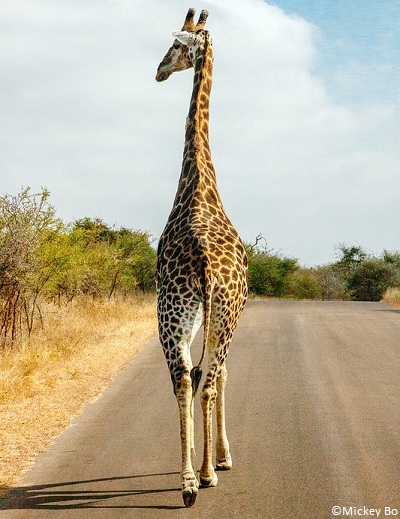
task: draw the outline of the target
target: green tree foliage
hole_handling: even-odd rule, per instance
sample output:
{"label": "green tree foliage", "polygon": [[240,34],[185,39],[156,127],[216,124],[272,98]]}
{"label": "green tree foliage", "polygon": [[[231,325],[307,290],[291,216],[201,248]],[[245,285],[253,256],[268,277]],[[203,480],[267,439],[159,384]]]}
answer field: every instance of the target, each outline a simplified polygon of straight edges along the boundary
{"label": "green tree foliage", "polygon": [[365,260],[357,266],[347,279],[347,286],[352,299],[359,301],[380,301],[382,298],[384,293],[391,284],[392,278],[390,270],[387,264],[382,260],[373,258]]}
{"label": "green tree foliage", "polygon": [[40,304],[45,299],[60,302],[68,302],[78,295],[89,295],[93,297],[111,297],[117,293],[126,295],[133,290],[150,291],[155,289],[156,252],[151,245],[149,233],[124,228],[116,229],[108,226],[99,219],[84,218],[66,226],[55,214],[55,209],[49,202],[49,192],[45,189],[33,195],[28,187],[15,196],[6,195],[0,198],[0,339],[13,341],[25,331],[30,335],[35,321],[42,318]]}
{"label": "green tree foliage", "polygon": [[85,218],[74,222],[63,236],[59,236],[59,243],[53,244],[59,249],[64,248],[64,265],[54,279],[51,295],[59,300],[63,299],[70,300],[74,297],[82,294],[97,297],[111,297],[116,293],[127,294],[135,290],[150,291],[155,289],[155,281],[156,251],[151,246],[149,233],[139,231],[135,231],[125,228],[116,229],[107,226],[102,220]]}
{"label": "green tree foliage", "polygon": [[343,244],[338,245],[338,258],[336,262],[312,268],[301,268],[298,264],[297,260],[278,255],[267,249],[264,238],[259,234],[254,245],[246,245],[249,262],[249,286],[250,292],[257,296],[276,297],[283,297],[295,299],[351,300],[360,301],[380,301],[388,287],[400,287],[400,251],[384,251],[382,255],[378,257],[369,254],[359,245],[347,246]]}
{"label": "green tree foliage", "polygon": [[391,279],[391,283],[390,283],[392,287],[400,287],[400,251],[390,251],[384,250],[382,258],[388,268],[390,272]]}
{"label": "green tree foliage", "polygon": [[321,292],[321,300],[345,300],[350,299],[346,291],[346,287],[341,273],[336,269],[334,264],[327,264],[312,268],[313,272],[318,282]]}
{"label": "green tree foliage", "polygon": [[339,269],[343,269],[343,271],[350,271],[355,269],[363,263],[368,257],[368,255],[364,249],[360,246],[351,246],[349,247],[344,244],[339,244],[337,247],[341,256],[336,263],[336,267]]}
{"label": "green tree foliage", "polygon": [[16,196],[7,195],[0,198],[0,338],[14,340],[24,329],[30,334],[36,317],[41,315],[39,303],[39,298],[49,280],[58,267],[57,262],[58,258],[43,252],[48,249],[49,244],[62,228],[62,222],[55,217],[55,208],[48,203],[49,192],[43,188],[40,193],[32,194],[29,188],[25,188]]}
{"label": "green tree foliage", "polygon": [[296,299],[322,299],[323,292],[322,287],[314,269],[299,268],[290,275],[289,280],[287,296]]}
{"label": "green tree foliage", "polygon": [[258,245],[259,240],[265,240],[261,236],[257,237],[255,245],[245,244],[248,257],[248,283],[250,293],[260,296],[277,297],[284,297],[288,292],[290,285],[290,275],[294,273],[299,267],[296,259],[282,257],[269,251],[266,246],[262,247]]}
{"label": "green tree foliage", "polygon": [[348,247],[340,244],[339,249],[341,256],[338,261],[334,264],[334,269],[338,272],[344,286],[346,295],[350,299],[358,301],[379,301],[387,289],[391,286],[398,284],[400,275],[400,257],[399,253],[389,253],[385,251],[382,257],[375,257],[368,254],[361,246],[356,246]]}
{"label": "green tree foliage", "polygon": [[[71,302],[77,296],[110,298],[117,294],[126,295],[133,291],[153,291],[155,286],[156,252],[151,245],[150,235],[146,232],[124,228],[111,227],[99,219],[84,218],[67,225],[57,218],[54,207],[49,203],[49,193],[45,188],[38,193],[31,193],[30,188],[25,188],[16,196],[7,195],[0,198],[0,338],[2,342],[13,341],[23,333],[30,334],[35,322],[42,320],[41,304],[42,300],[52,300],[59,304]],[[368,254],[361,246],[338,246],[338,260],[331,264],[309,269],[301,268],[296,259],[286,257],[268,250],[264,237],[260,234],[253,245],[246,245],[249,262],[249,289],[255,296],[286,297],[301,299],[346,299],[374,301],[380,300],[387,287],[400,287],[400,251],[385,251],[378,257]]]}

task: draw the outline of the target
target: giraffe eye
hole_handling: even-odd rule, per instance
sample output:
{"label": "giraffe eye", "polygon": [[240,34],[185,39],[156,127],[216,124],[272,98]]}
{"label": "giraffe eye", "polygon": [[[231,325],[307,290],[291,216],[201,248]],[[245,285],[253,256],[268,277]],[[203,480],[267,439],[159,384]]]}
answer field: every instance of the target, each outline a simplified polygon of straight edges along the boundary
{"label": "giraffe eye", "polygon": [[174,43],[173,46],[174,49],[178,49],[180,46],[180,44],[178,43]]}

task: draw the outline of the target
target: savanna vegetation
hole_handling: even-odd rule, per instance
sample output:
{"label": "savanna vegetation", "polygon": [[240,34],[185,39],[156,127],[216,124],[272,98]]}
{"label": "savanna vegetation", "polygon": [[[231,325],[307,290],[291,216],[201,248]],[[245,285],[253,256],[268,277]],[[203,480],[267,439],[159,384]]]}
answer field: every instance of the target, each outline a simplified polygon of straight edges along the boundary
{"label": "savanna vegetation", "polygon": [[86,402],[94,398],[102,389],[156,331],[154,280],[156,255],[149,233],[123,228],[108,227],[102,220],[85,218],[66,225],[57,217],[46,190],[36,193],[24,188],[17,196],[0,196],[0,480],[0,493],[13,483],[22,470],[30,464],[33,455],[43,449],[53,436],[63,429]]}
{"label": "savanna vegetation", "polygon": [[[121,227],[113,227],[96,218],[84,218],[67,224],[58,218],[46,188],[35,194],[26,187],[19,194],[0,197],[0,420],[2,427],[0,454],[0,486],[6,488],[29,463],[32,455],[43,449],[50,439],[62,429],[85,402],[93,398],[101,389],[156,331],[155,282],[156,253],[150,233]],[[383,251],[380,255],[369,254],[362,246],[337,246],[337,260],[333,263],[313,268],[303,268],[297,260],[269,249],[264,238],[260,234],[254,244],[246,244],[249,262],[249,288],[252,296],[303,299],[377,301],[383,298],[390,304],[400,305],[400,252]]]}
{"label": "savanna vegetation", "polygon": [[[99,219],[85,218],[66,224],[57,218],[55,209],[50,203],[48,190],[33,194],[27,187],[15,196],[7,195],[0,198],[0,344],[3,348],[30,338],[34,329],[44,327],[49,304],[58,307],[67,306],[82,300],[110,301],[117,298],[125,299],[135,294],[155,293],[155,280],[156,252],[149,233],[132,229],[111,227]],[[297,260],[269,250],[264,238],[259,235],[254,245],[246,244],[249,261],[249,292],[255,296],[303,299],[337,299],[363,301],[380,301],[388,289],[400,288],[400,252],[385,251],[378,256],[367,253],[361,246],[338,245],[336,262],[313,268],[303,268]]]}
{"label": "savanna vegetation", "polygon": [[45,190],[37,194],[32,194],[29,189],[25,189],[15,196],[4,196],[0,198],[0,334],[3,346],[24,337],[30,337],[35,325],[44,325],[43,303],[51,303],[59,306],[69,304],[81,297],[109,300],[114,296],[126,296],[133,293],[154,291],[154,275],[156,255],[148,233],[124,228],[115,229],[108,226],[100,220],[85,218],[66,225],[56,217],[55,209],[49,202],[49,193]]}
{"label": "savanna vegetation", "polygon": [[385,250],[381,255],[368,254],[361,246],[347,246],[343,244],[337,246],[337,260],[333,263],[311,268],[301,267],[296,259],[286,257],[268,249],[265,241],[262,236],[258,236],[254,245],[247,245],[247,249],[249,261],[249,288],[251,293],[257,296],[278,297],[297,299],[343,300],[364,301],[379,301],[383,298],[389,302],[398,302],[397,295],[400,291],[400,251],[390,252]]}

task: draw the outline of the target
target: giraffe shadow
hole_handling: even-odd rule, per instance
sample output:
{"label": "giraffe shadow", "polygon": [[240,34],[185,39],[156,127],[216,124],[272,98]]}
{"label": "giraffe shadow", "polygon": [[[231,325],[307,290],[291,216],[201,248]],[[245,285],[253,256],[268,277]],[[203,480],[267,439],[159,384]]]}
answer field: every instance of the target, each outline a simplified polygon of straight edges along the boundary
{"label": "giraffe shadow", "polygon": [[[170,473],[147,474],[72,481],[17,487],[10,489],[0,508],[4,510],[13,509],[31,509],[56,510],[93,508],[106,509],[140,508],[149,509],[159,509],[163,510],[184,508],[183,504],[172,504],[180,502],[180,488],[174,487],[166,487],[162,484],[168,476],[179,475],[179,472],[168,472]],[[173,499],[165,497],[172,493],[177,493],[178,500],[174,495]],[[162,496],[162,503],[156,496]]]}

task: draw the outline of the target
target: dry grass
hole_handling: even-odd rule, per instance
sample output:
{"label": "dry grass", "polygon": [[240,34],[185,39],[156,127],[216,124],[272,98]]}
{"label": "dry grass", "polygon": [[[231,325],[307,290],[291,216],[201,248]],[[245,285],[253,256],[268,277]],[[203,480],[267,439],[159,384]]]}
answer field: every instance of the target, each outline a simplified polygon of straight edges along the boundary
{"label": "dry grass", "polygon": [[384,295],[382,300],[386,303],[390,305],[395,307],[400,308],[400,288],[398,287],[396,288],[389,288]]}
{"label": "dry grass", "polygon": [[45,310],[45,329],[36,331],[29,342],[0,352],[0,490],[9,488],[17,479],[20,474],[30,466],[35,455],[43,450],[54,437],[68,425],[72,417],[81,411],[85,403],[96,397],[101,391],[156,331],[156,317],[154,296],[121,301],[101,302],[81,301],[62,308],[48,305]]}

